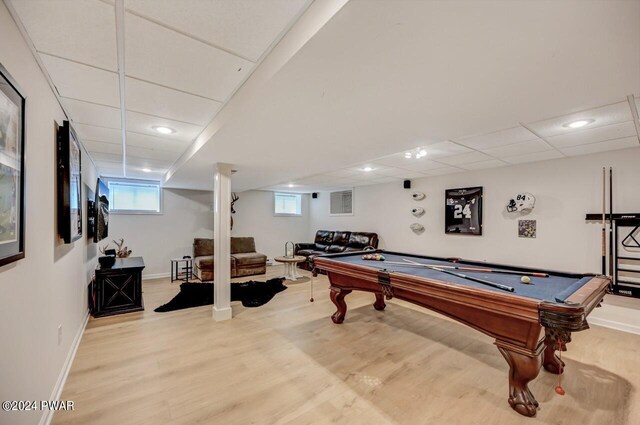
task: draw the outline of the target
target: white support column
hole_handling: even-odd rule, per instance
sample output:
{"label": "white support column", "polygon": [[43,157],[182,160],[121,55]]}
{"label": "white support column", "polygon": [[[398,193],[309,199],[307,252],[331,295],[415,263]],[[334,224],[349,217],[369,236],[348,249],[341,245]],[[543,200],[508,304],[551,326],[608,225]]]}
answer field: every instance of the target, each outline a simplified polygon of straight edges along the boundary
{"label": "white support column", "polygon": [[230,222],[231,215],[230,211],[231,193],[231,164],[216,163],[214,169],[215,173],[214,182],[214,295],[213,318],[217,321],[227,320],[232,318],[232,311],[230,305]]}

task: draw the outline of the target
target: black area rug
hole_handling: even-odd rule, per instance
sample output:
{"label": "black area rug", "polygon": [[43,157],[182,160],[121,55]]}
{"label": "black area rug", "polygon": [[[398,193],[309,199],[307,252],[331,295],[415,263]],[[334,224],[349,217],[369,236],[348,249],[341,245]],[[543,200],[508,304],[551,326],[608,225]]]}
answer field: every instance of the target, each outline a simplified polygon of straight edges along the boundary
{"label": "black area rug", "polygon": [[[252,281],[241,283],[231,283],[231,301],[241,301],[244,307],[258,307],[263,305],[270,301],[276,294],[288,288],[283,284],[284,278],[276,278],[263,282]],[[181,283],[179,293],[169,302],[155,309],[156,312],[164,312],[200,306],[213,304],[213,287],[214,283],[198,283],[200,282]]]}

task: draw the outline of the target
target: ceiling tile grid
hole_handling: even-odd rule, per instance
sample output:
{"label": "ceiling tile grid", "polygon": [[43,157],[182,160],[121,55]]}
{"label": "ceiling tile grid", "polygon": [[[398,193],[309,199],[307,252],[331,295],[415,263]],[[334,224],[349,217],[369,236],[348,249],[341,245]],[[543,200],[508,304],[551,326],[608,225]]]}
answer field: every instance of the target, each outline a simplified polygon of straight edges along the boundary
{"label": "ceiling tile grid", "polygon": [[[339,185],[358,186],[377,184],[411,178],[446,175],[465,171],[480,170],[527,163],[636,147],[640,144],[628,103],[625,101],[559,117],[485,134],[420,146],[352,166],[345,169],[332,171],[316,176],[311,180],[304,180],[306,190],[337,189]],[[582,119],[589,121],[583,128],[569,128],[567,124]],[[414,154],[423,148],[427,153],[426,157],[416,158]],[[294,180],[294,187],[298,187],[298,182]]]}
{"label": "ceiling tile grid", "polygon": [[[238,0],[201,1],[145,0],[9,0],[26,33],[59,96],[60,101],[99,170],[117,176],[123,176],[123,157],[122,106],[126,107],[125,133],[127,173],[134,177],[147,177],[148,170],[141,173],[140,158],[152,160],[145,168],[152,168],[151,173],[161,175],[187,149],[274,45],[310,5],[311,0],[272,0],[265,2]],[[124,61],[119,65],[117,40],[120,34],[124,40]],[[121,67],[126,77],[121,88],[118,71]],[[171,134],[159,134],[157,127],[171,128]],[[123,1],[122,13],[114,6],[117,1]],[[116,163],[120,154],[120,168]]]}

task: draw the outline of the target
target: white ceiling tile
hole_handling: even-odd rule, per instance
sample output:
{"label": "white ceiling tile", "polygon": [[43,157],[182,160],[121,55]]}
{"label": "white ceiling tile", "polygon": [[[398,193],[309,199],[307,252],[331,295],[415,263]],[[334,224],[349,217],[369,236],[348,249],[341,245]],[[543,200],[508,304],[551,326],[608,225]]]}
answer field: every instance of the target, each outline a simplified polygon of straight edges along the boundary
{"label": "white ceiling tile", "polygon": [[408,172],[404,175],[402,177],[406,179],[411,179],[425,177],[426,173],[426,171],[424,172],[416,172],[410,171],[412,172]]}
{"label": "white ceiling tile", "polygon": [[[584,111],[527,124],[526,125],[542,137],[547,137],[584,130],[591,128],[600,127],[630,121],[632,118],[628,102],[626,101]],[[591,119],[595,120],[593,123],[582,129],[571,129],[563,125],[579,120],[589,120]]]}
{"label": "white ceiling tile", "polygon": [[131,146],[127,146],[127,156],[131,155],[133,157],[144,158],[167,161],[175,162],[181,153],[158,149],[151,149]]}
{"label": "white ceiling tile", "polygon": [[438,161],[449,165],[455,165],[464,164],[482,161],[492,159],[492,158],[480,152],[471,152],[467,153],[458,155],[450,156],[443,158],[439,158]]}
{"label": "white ceiling tile", "polygon": [[432,159],[437,159],[449,156],[472,152],[472,150],[464,146],[449,141],[445,141],[430,145],[426,147],[427,153],[427,158]]}
{"label": "white ceiling tile", "polygon": [[427,159],[423,158],[417,159],[413,158],[415,159],[407,160],[407,163],[402,166],[402,168],[412,171],[417,172],[421,172],[426,170],[430,170],[447,167],[447,165],[436,161],[431,161]]}
{"label": "white ceiling tile", "polygon": [[63,104],[72,119],[74,124],[85,124],[120,129],[121,127],[121,116],[120,109],[72,99],[64,98],[60,98]]}
{"label": "white ceiling tile", "polygon": [[88,150],[92,157],[94,157],[93,153],[106,153],[120,155],[122,154],[122,144],[107,143],[89,140],[83,140],[83,144],[87,150]]}
{"label": "white ceiling tile", "polygon": [[152,136],[145,134],[131,132],[127,132],[126,136],[127,138],[127,147],[140,147],[150,149],[158,149],[181,153],[189,146],[189,142],[185,142],[162,137]]}
{"label": "white ceiling tile", "polygon": [[411,160],[404,157],[405,150],[402,152],[398,153],[380,158],[376,159],[375,162],[380,164],[384,166],[396,167],[405,168],[404,165],[405,163],[409,163]]}
{"label": "white ceiling tile", "polygon": [[377,175],[379,175],[387,177],[398,177],[403,178],[410,174],[416,174],[415,172],[404,169],[392,167],[390,167],[383,170],[376,170],[373,172]]}
{"label": "white ceiling tile", "polygon": [[466,164],[459,165],[459,167],[467,170],[479,170],[499,167],[504,166],[509,164],[504,162],[497,159],[492,159],[488,160]]}
{"label": "white ceiling tile", "polygon": [[616,139],[633,136],[637,133],[633,121],[627,121],[627,122],[582,130],[551,137],[547,138],[547,141],[557,148],[564,148]]}
{"label": "white ceiling tile", "polygon": [[113,6],[100,1],[37,0],[21,1],[14,1],[12,3],[35,46],[38,51],[69,59],[113,71],[117,71],[116,31],[115,26],[115,12]]}
{"label": "white ceiling tile", "polygon": [[226,100],[249,73],[254,64],[247,61],[141,18],[127,13],[125,34],[126,42],[126,69],[127,75],[141,79],[220,101]]}
{"label": "white ceiling tile", "polygon": [[127,166],[136,167],[140,167],[154,169],[164,169],[166,170],[172,165],[173,161],[164,160],[148,159],[150,158],[137,157],[127,154]]}
{"label": "white ceiling tile", "polygon": [[44,54],[40,54],[42,61],[61,96],[116,107],[120,107],[119,96],[119,88],[118,75],[115,73],[80,64]]}
{"label": "white ceiling tile", "polygon": [[126,0],[127,9],[212,44],[233,52],[253,61],[257,60],[278,36],[306,6],[308,0],[272,0],[266,1],[244,0],[223,0],[213,1],[191,0]]}
{"label": "white ceiling tile", "polygon": [[511,164],[516,164],[532,162],[547,160],[555,159],[564,157],[563,154],[555,150],[550,150],[548,151],[535,153],[515,156],[507,158],[503,158],[503,160]]}
{"label": "white ceiling tile", "polygon": [[203,128],[199,126],[184,123],[135,112],[127,111],[126,118],[127,131],[143,133],[154,136],[160,134],[152,128],[155,126],[161,126],[168,127],[176,131],[174,134],[162,135],[163,138],[188,142],[192,141],[199,135]]}
{"label": "white ceiling tile", "polygon": [[121,154],[102,152],[92,152],[91,155],[94,160],[98,163],[110,163],[112,167],[116,167],[118,163],[122,164],[122,156]]}
{"label": "white ceiling tile", "polygon": [[426,169],[425,174],[432,176],[451,174],[461,172],[465,170],[455,167],[445,167],[443,168],[435,169],[431,170],[427,170]]}
{"label": "white ceiling tile", "polygon": [[520,126],[483,135],[469,137],[455,140],[455,142],[476,150],[484,150],[518,143],[527,141],[537,139],[538,137],[522,126]]}
{"label": "white ceiling tile", "polygon": [[562,152],[570,156],[575,156],[602,152],[606,151],[623,149],[636,147],[640,147],[640,143],[636,136],[635,136],[601,142],[582,145],[561,149]]}
{"label": "white ceiling tile", "polygon": [[547,143],[540,139],[532,140],[515,144],[483,150],[483,152],[496,158],[502,158],[533,153],[546,151],[550,149],[550,147]]}
{"label": "white ceiling tile", "polygon": [[337,170],[329,172],[326,174],[328,175],[341,178],[351,176],[358,173],[359,172],[349,169],[340,169],[342,170]]}
{"label": "white ceiling tile", "polygon": [[83,142],[90,140],[94,141],[118,144],[122,144],[122,135],[121,130],[115,129],[74,123],[73,126],[80,138]]}
{"label": "white ceiling tile", "polygon": [[131,78],[126,78],[126,106],[128,110],[185,122],[203,126],[209,123],[220,108],[221,103],[208,99]]}

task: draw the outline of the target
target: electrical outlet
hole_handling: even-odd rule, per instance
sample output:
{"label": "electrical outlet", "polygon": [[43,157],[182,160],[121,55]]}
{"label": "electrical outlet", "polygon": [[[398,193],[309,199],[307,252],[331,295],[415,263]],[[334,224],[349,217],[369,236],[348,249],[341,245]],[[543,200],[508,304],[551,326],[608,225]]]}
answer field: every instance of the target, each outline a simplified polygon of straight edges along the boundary
{"label": "electrical outlet", "polygon": [[62,325],[61,323],[58,327],[58,345],[61,345],[62,341],[63,330]]}

